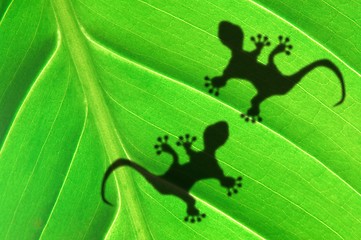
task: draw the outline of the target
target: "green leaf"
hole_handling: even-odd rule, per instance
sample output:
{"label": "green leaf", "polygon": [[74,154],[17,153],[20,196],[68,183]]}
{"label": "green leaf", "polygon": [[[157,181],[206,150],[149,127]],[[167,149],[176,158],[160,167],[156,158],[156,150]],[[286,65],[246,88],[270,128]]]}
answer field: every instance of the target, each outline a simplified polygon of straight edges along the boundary
{"label": "green leaf", "polygon": [[[329,0],[301,3],[294,1],[174,1],[145,0],[129,1],[106,1],[30,0],[26,2],[4,0],[0,5],[0,145],[0,179],[1,239],[212,239],[319,239],[361,239],[361,227],[360,108],[361,99],[359,55],[360,51],[359,20],[360,5],[356,2],[343,3]],[[334,73],[324,68],[319,68],[310,73],[286,95],[272,97],[262,104],[263,122],[255,124],[247,123],[238,116],[247,110],[256,91],[249,82],[233,80],[215,97],[209,94],[204,86],[204,76],[220,76],[230,57],[230,51],[217,39],[218,25],[223,20],[241,26],[245,34],[244,48],[249,51],[254,48],[249,38],[260,33],[268,35],[274,47],[279,35],[290,36],[293,46],[292,55],[276,57],[276,64],[283,73],[289,74],[318,59],[329,59],[339,67],[346,81],[346,101],[338,107],[331,106],[339,100],[340,86]],[[208,215],[201,223],[191,224],[183,221],[187,207],[178,197],[160,194],[137,172],[129,168],[117,169],[106,184],[106,196],[114,207],[104,204],[100,194],[103,175],[110,164],[118,158],[128,158],[156,174],[165,173],[172,161],[167,155],[156,156],[154,147],[157,137],[168,134],[173,145],[179,135],[189,133],[198,137],[195,148],[203,149],[202,135],[207,126],[225,120],[229,126],[230,138],[217,152],[218,161],[226,176],[243,176],[242,189],[230,198],[215,179],[199,181],[190,191],[197,200],[197,208]],[[183,151],[178,151],[182,164],[189,160]],[[270,49],[260,56],[260,62],[266,63]]]}

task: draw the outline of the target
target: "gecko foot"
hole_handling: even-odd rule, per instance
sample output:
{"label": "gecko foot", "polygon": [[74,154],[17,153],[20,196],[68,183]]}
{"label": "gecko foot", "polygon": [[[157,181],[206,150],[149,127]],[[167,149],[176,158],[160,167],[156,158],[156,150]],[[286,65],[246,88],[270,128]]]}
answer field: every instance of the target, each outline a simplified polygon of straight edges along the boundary
{"label": "gecko foot", "polygon": [[237,194],[238,192],[238,188],[241,188],[242,186],[242,182],[241,184],[242,178],[240,175],[237,179],[230,177],[228,177],[222,181],[222,185],[227,188],[227,194],[230,198],[233,194]]}
{"label": "gecko foot", "polygon": [[255,44],[256,48],[261,49],[265,46],[270,46],[271,44],[267,36],[264,36],[260,34],[258,34],[257,37],[252,36],[251,38],[250,38],[253,43]]}
{"label": "gecko foot", "polygon": [[195,136],[191,137],[190,136],[189,134],[185,134],[185,136],[179,136],[178,141],[176,143],[177,146],[183,146],[187,148],[190,148],[191,146],[197,139]]}
{"label": "gecko foot", "polygon": [[285,52],[287,56],[291,54],[291,50],[293,47],[290,43],[289,45],[290,39],[287,37],[279,36],[278,39],[279,39],[279,43],[277,47],[276,47],[279,53],[280,52]]}
{"label": "gecko foot", "polygon": [[184,219],[185,222],[195,223],[197,222],[201,222],[204,217],[205,219],[206,215],[205,213],[201,214],[198,209],[192,209],[195,211],[187,211],[187,215]]}
{"label": "gecko foot", "polygon": [[172,150],[169,144],[168,143],[168,139],[169,139],[168,135],[163,136],[165,137],[158,137],[157,139],[158,143],[155,144],[154,147],[156,149],[156,153],[159,155],[163,152],[170,152]]}
{"label": "gecko foot", "polygon": [[222,76],[218,76],[211,78],[210,78],[207,76],[205,76],[204,80],[205,78],[205,82],[206,80],[205,87],[209,88],[208,92],[212,94],[213,94],[214,92],[215,96],[219,96],[219,92],[220,88],[224,87],[226,85],[227,79],[226,77]]}
{"label": "gecko foot", "polygon": [[241,118],[245,119],[246,122],[253,122],[251,123],[261,122],[263,119],[258,115],[250,115],[242,113],[240,114]]}

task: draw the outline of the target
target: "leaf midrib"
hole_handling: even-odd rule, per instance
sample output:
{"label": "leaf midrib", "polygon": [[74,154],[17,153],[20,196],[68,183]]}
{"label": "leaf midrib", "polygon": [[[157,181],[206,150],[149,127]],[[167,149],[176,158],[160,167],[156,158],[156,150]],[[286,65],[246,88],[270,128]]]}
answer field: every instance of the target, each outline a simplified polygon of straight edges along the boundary
{"label": "leaf midrib", "polygon": [[[101,141],[110,161],[120,157],[122,154],[120,146],[123,146],[118,133],[115,127],[113,119],[105,102],[98,80],[97,74],[92,61],[87,44],[81,32],[70,1],[64,0],[53,0],[53,7],[60,30],[64,39],[64,42],[68,48],[79,79],[89,106],[89,113],[93,115],[96,127],[101,137]],[[116,177],[115,179],[119,195],[119,184],[127,187],[122,189],[125,201],[128,206],[131,216],[136,220],[132,222],[136,228],[137,239],[148,239],[152,238],[148,228],[146,228],[145,219],[141,211],[140,204],[136,197],[133,186],[134,184],[130,175],[125,171],[120,171],[122,182],[118,184]],[[118,208],[116,216],[113,222],[117,219],[120,209]]]}

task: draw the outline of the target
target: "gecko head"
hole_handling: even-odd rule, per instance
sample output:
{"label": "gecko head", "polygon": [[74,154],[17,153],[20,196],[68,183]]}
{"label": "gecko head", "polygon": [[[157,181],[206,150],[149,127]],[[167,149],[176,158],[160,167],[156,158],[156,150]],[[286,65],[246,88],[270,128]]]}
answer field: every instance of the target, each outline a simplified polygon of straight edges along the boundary
{"label": "gecko head", "polygon": [[227,21],[222,21],[219,23],[218,36],[222,43],[231,49],[236,50],[240,50],[241,48],[241,42],[243,38],[243,34],[242,30],[239,26]]}
{"label": "gecko head", "polygon": [[221,36],[225,34],[232,34],[232,33],[236,35],[242,34],[242,31],[240,27],[239,26],[228,21],[221,21],[218,26],[218,34]]}
{"label": "gecko head", "polygon": [[223,121],[221,121],[209,126],[205,129],[203,139],[204,139],[204,143],[205,151],[208,152],[212,152],[219,148],[221,146],[227,141],[229,134],[229,128],[227,122]]}

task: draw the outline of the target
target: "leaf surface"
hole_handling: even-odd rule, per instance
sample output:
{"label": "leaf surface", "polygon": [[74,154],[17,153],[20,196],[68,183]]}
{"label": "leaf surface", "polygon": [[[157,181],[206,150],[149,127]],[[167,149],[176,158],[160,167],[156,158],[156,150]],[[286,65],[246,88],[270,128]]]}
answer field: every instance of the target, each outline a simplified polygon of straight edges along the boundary
{"label": "leaf surface", "polygon": [[[326,239],[357,239],[361,237],[361,217],[360,118],[360,66],[357,61],[360,45],[358,36],[359,22],[353,10],[361,7],[355,2],[345,5],[336,1],[314,1],[299,9],[296,4],[277,1],[162,1],[154,0],[118,1],[69,1],[65,0],[41,1],[30,0],[26,2],[4,1],[0,7],[0,87],[1,199],[0,239],[13,239],[22,236],[31,239],[230,239],[304,239],[316,237]],[[218,25],[223,19],[241,26],[245,34],[245,49],[253,50],[250,36],[260,33],[268,35],[275,46],[278,35],[290,36],[294,48],[291,56],[277,56],[276,65],[286,74],[293,73],[310,62],[324,58],[330,59],[339,67],[345,78],[347,95],[343,105],[331,107],[340,97],[339,81],[331,71],[320,67],[308,75],[289,94],[270,98],[262,104],[263,123],[245,123],[238,115],[247,110],[255,90],[248,82],[231,81],[217,98],[208,94],[203,79],[205,75],[220,75],[231,55],[217,37]],[[156,156],[154,146],[157,136],[170,135],[170,143],[175,143],[178,136],[188,132],[199,137],[194,148],[203,149],[201,137],[206,127],[221,120],[229,122],[230,139],[216,154],[224,173],[233,176],[243,176],[243,186],[238,194],[230,198],[216,180],[204,180],[194,186],[190,192],[197,200],[197,207],[208,214],[204,221],[194,224],[184,222],[186,205],[176,197],[159,194],[139,173],[127,168],[117,170],[107,184],[106,194],[115,207],[110,207],[101,201],[100,188],[104,172],[111,162],[120,157],[131,159],[155,174],[161,174],[168,169],[172,159],[164,155]],[[181,163],[187,162],[187,155],[179,149]],[[260,61],[266,63],[268,50],[261,55]]]}

